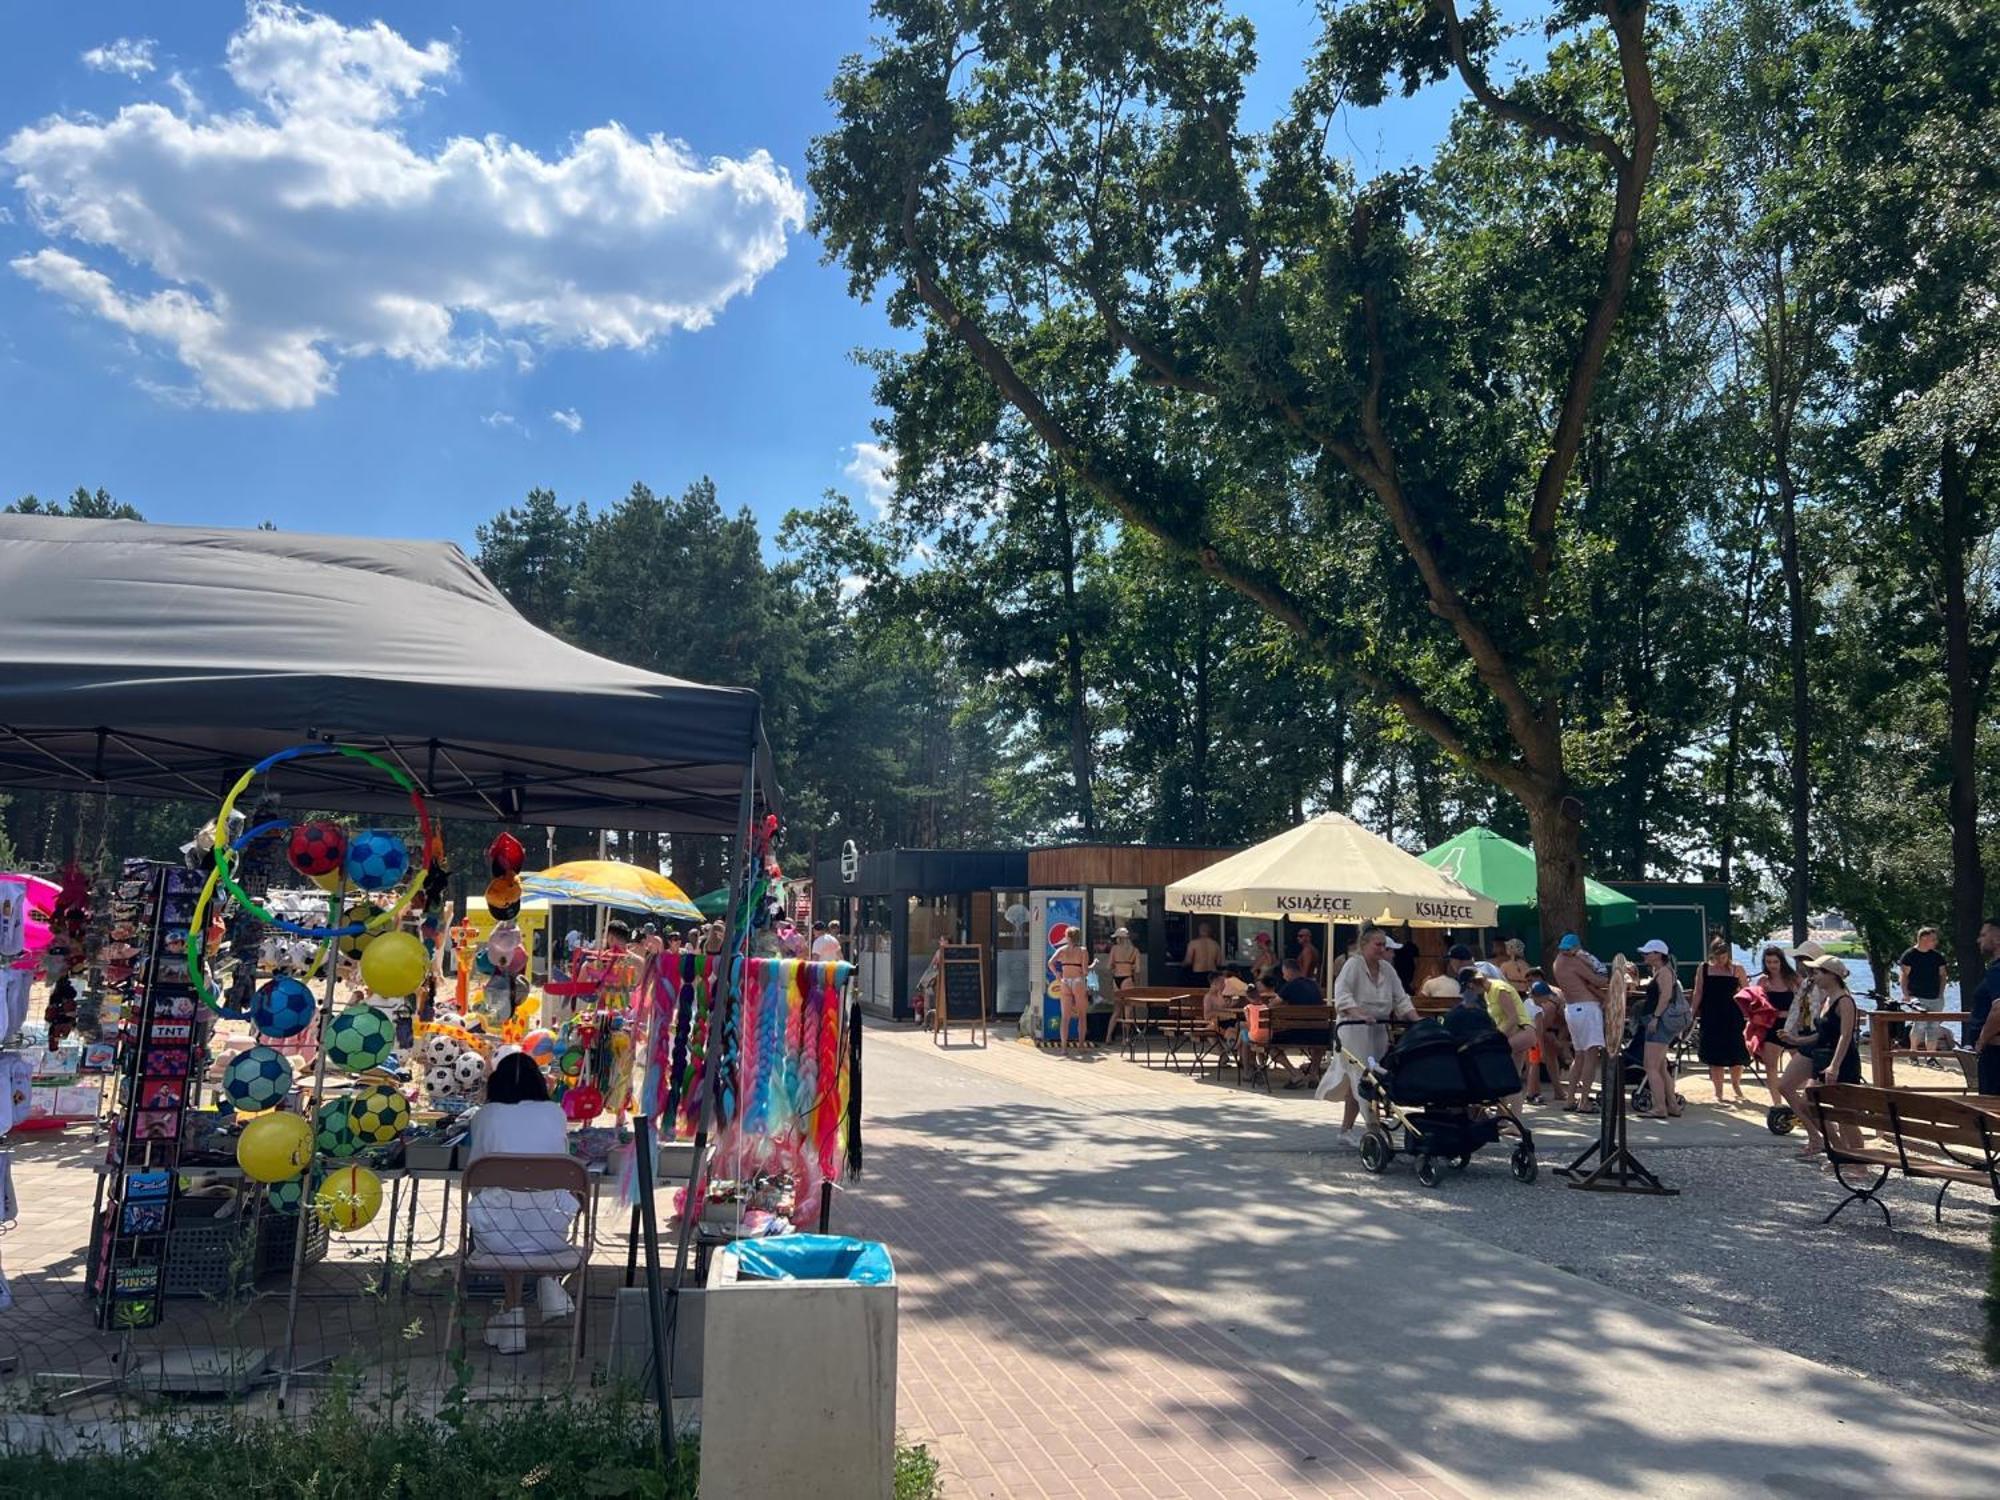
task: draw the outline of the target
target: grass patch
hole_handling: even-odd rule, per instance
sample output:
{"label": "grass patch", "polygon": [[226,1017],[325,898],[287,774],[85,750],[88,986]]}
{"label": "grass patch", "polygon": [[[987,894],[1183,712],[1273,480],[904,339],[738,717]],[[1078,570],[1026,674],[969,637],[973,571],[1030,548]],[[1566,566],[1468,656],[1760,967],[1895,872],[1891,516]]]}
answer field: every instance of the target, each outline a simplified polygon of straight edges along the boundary
{"label": "grass patch", "polygon": [[[638,1401],[602,1392],[592,1401],[557,1400],[468,1407],[433,1418],[404,1415],[388,1419],[361,1409],[335,1391],[299,1421],[219,1415],[164,1425],[137,1451],[59,1459],[40,1454],[0,1454],[0,1500],[216,1500],[502,1500],[695,1500],[698,1483],[698,1441],[690,1437],[663,1463],[653,1414]],[[938,1460],[920,1446],[898,1448],[895,1500],[938,1500]]]}

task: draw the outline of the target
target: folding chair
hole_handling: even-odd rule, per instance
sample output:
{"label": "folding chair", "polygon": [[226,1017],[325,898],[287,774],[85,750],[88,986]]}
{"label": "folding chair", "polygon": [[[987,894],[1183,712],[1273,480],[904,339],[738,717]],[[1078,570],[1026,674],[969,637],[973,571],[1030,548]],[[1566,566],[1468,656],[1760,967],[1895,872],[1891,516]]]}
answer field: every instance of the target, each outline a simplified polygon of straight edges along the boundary
{"label": "folding chair", "polygon": [[[594,1197],[586,1167],[575,1158],[538,1155],[492,1155],[478,1159],[465,1169],[460,1181],[460,1243],[453,1285],[449,1337],[464,1341],[464,1330],[460,1316],[467,1272],[520,1273],[525,1277],[575,1278],[570,1292],[574,1305],[569,1371],[572,1378],[582,1350],[587,1312],[588,1268],[595,1237]],[[570,1242],[559,1251],[521,1252],[481,1249],[475,1245],[469,1209],[474,1194],[489,1189],[568,1192],[575,1198],[579,1209],[572,1221]]]}

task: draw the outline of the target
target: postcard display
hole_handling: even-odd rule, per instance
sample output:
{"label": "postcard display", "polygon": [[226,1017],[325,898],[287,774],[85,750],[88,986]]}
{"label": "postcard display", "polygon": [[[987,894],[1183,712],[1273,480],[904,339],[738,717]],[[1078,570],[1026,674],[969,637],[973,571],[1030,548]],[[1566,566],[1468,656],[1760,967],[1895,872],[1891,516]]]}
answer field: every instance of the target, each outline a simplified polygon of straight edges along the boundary
{"label": "postcard display", "polygon": [[160,1321],[184,1120],[199,1078],[197,1058],[207,1017],[195,996],[184,958],[188,924],[201,888],[202,872],[143,861],[128,861],[122,870],[119,905],[129,904],[143,958],[118,1041],[119,1104],[110,1156],[111,1192],[99,1225],[93,1298],[99,1327],[126,1329],[149,1327]]}

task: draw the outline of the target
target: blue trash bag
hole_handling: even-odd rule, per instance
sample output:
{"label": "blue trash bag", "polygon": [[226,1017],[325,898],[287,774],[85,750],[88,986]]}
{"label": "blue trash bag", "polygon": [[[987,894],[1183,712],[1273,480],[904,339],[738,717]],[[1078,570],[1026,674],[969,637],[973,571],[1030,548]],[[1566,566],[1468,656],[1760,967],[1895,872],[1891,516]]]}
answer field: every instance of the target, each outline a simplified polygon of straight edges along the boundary
{"label": "blue trash bag", "polygon": [[840,1280],[869,1285],[891,1285],[895,1279],[891,1257],[883,1244],[838,1235],[799,1234],[739,1242],[735,1248],[743,1276],[768,1280]]}

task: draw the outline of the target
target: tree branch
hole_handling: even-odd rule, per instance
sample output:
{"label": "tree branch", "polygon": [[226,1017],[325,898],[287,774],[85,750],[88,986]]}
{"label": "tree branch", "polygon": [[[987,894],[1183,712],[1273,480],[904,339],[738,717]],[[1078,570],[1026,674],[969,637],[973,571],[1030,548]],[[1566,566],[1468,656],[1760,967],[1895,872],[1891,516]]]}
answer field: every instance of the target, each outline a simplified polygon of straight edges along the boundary
{"label": "tree branch", "polygon": [[1531,780],[1522,766],[1475,755],[1461,727],[1406,682],[1355,663],[1325,621],[1272,573],[1224,556],[1210,541],[1192,541],[1170,528],[1139,502],[1120,478],[1107,472],[1064,425],[980,325],[943,286],[919,233],[916,216],[917,180],[913,177],[905,194],[902,235],[915,291],[943,326],[963,347],[1053,454],[1060,456],[1084,485],[1126,521],[1259,606],[1314,646],[1321,658],[1371,692],[1389,700],[1417,728],[1482,777],[1515,791]]}
{"label": "tree branch", "polygon": [[1624,171],[1629,164],[1626,154],[1611,136],[1589,125],[1566,120],[1501,94],[1492,85],[1483,68],[1470,58],[1455,0],[1438,0],[1448,47],[1457,70],[1474,99],[1491,114],[1562,144],[1595,150],[1616,171]]}
{"label": "tree branch", "polygon": [[1590,402],[1629,286],[1638,234],[1640,211],[1660,128],[1660,110],[1653,91],[1645,40],[1646,0],[1605,0],[1604,13],[1616,39],[1620,69],[1633,129],[1631,154],[1618,154],[1613,221],[1607,241],[1597,298],[1572,362],[1549,453],[1540,472],[1530,510],[1528,534],[1537,593],[1545,593],[1553,564],[1557,518],[1581,441]]}

